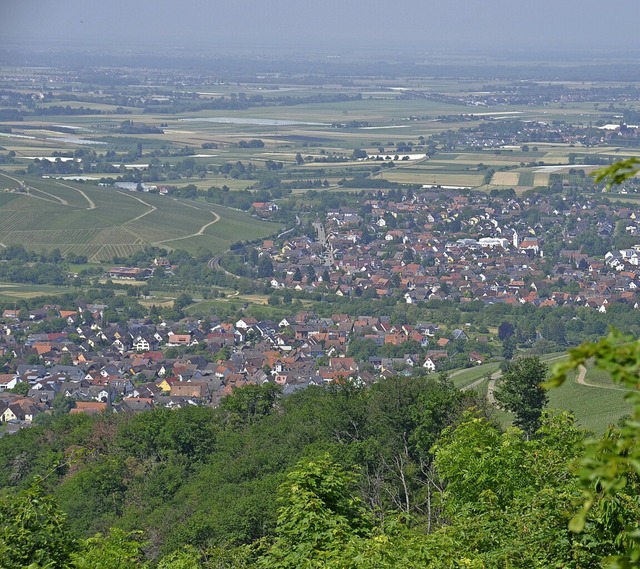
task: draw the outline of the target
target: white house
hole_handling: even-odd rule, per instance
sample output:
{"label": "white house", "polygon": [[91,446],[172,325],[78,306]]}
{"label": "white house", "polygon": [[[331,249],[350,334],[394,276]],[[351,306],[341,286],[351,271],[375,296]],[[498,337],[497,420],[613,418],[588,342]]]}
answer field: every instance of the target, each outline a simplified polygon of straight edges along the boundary
{"label": "white house", "polygon": [[10,389],[14,388],[19,382],[19,377],[14,374],[0,374],[0,392]]}
{"label": "white house", "polygon": [[429,372],[433,372],[436,370],[436,366],[431,357],[427,357],[424,362],[423,367],[429,371]]}

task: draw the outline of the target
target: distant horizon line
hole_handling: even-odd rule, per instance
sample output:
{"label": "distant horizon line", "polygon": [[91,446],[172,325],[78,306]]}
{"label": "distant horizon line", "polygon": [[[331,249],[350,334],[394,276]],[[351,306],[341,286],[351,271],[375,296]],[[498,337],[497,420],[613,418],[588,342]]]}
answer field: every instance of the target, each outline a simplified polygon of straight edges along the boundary
{"label": "distant horizon line", "polygon": [[[471,39],[468,43],[452,42],[448,44],[441,42],[434,46],[425,45],[423,41],[408,41],[393,46],[386,42],[383,47],[377,42],[359,41],[355,47],[352,43],[335,41],[330,45],[312,45],[296,40],[277,44],[261,41],[250,42],[245,40],[234,42],[226,41],[222,43],[194,42],[188,45],[182,44],[168,45],[166,41],[138,43],[82,41],[66,40],[47,41],[22,38],[19,43],[6,38],[0,40],[0,62],[8,53],[26,56],[57,52],[67,55],[76,52],[83,55],[89,55],[94,51],[101,56],[134,57],[149,55],[165,57],[179,57],[217,54],[221,55],[254,56],[272,56],[284,54],[294,61],[316,56],[351,59],[357,59],[364,56],[377,56],[398,57],[405,61],[417,61],[425,55],[436,55],[452,57],[489,57],[504,61],[517,60],[530,60],[551,58],[555,61],[604,60],[613,56],[624,59],[639,57],[640,47],[622,48],[618,46],[600,45],[596,48],[575,46],[571,48],[550,45],[536,46],[521,44],[517,46],[509,45],[479,46]],[[297,49],[296,53],[291,53],[291,49]]]}

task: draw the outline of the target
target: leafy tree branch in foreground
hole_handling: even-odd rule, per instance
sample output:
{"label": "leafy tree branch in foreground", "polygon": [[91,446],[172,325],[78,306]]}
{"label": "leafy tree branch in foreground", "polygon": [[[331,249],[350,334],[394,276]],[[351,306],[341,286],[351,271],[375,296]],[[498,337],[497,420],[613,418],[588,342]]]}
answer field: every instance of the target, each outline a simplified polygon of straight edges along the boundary
{"label": "leafy tree branch in foreground", "polygon": [[[589,440],[586,445],[586,451],[579,464],[578,474],[583,484],[584,502],[581,511],[571,519],[569,526],[576,533],[584,531],[588,515],[596,507],[602,511],[603,522],[617,525],[616,541],[626,552],[613,558],[614,567],[640,567],[640,390],[640,341],[623,335],[613,329],[610,334],[596,343],[587,343],[569,350],[569,359],[555,367],[548,385],[554,387],[565,383],[568,374],[577,370],[589,361],[596,368],[606,371],[617,386],[629,390],[625,398],[632,404],[632,415],[624,420],[618,428],[610,428],[602,438]],[[630,522],[625,514],[631,511],[636,512],[636,518]]]}
{"label": "leafy tree branch in foreground", "polygon": [[636,176],[640,168],[640,158],[632,157],[627,159],[619,161],[607,167],[598,169],[592,173],[596,183],[606,182],[607,189],[611,189],[612,186],[620,184],[627,180]]}

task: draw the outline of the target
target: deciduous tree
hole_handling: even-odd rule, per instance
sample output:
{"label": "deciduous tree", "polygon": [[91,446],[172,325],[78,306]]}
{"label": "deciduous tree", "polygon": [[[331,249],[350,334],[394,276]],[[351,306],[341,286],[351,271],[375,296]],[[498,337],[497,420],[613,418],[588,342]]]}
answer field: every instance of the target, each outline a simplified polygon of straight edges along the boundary
{"label": "deciduous tree", "polygon": [[537,356],[527,356],[516,360],[508,366],[501,379],[500,386],[495,392],[495,398],[503,407],[516,415],[514,422],[517,426],[521,427],[527,436],[531,436],[539,427],[541,414],[548,401],[548,396],[542,385],[547,378],[548,368]]}
{"label": "deciduous tree", "polygon": [[66,517],[61,511],[53,497],[45,495],[40,482],[35,482],[32,487],[16,496],[4,498],[0,503],[0,566],[6,569],[23,569],[27,567],[62,569],[67,567],[76,545],[66,523]]}

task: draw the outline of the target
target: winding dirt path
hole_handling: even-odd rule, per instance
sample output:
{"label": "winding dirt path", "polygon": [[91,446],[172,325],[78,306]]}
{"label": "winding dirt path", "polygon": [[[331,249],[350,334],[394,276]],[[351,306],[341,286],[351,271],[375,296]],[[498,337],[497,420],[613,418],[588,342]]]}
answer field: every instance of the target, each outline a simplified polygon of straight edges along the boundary
{"label": "winding dirt path", "polygon": [[594,388],[613,390],[628,392],[633,390],[631,390],[619,387],[610,386],[588,383],[585,379],[587,371],[586,367],[580,365],[578,369],[578,374],[576,377],[576,383],[587,387]]}
{"label": "winding dirt path", "polygon": [[187,239],[203,235],[205,230],[212,225],[218,222],[222,218],[216,213],[210,210],[210,213],[214,216],[214,220],[210,222],[203,225],[199,230],[200,231],[185,236],[158,241],[153,243],[153,245],[157,245],[165,243]]}
{"label": "winding dirt path", "polygon": [[[483,383],[487,379],[487,375],[481,377],[469,384],[459,389],[462,391],[465,391],[474,389]],[[490,377],[490,381],[496,374],[500,374],[500,371],[495,371]],[[459,370],[459,374],[460,373],[468,370],[464,369],[463,370]],[[450,375],[454,378],[455,372]]]}
{"label": "winding dirt path", "polygon": [[86,210],[92,210],[97,208],[94,201],[82,190],[56,180],[52,180],[57,184],[64,187],[74,190],[80,193],[89,204],[89,207],[86,208]]}
{"label": "winding dirt path", "polygon": [[216,256],[208,261],[208,267],[213,270],[219,270],[226,274],[226,275],[236,279],[240,279],[241,277],[232,273],[228,271],[220,265],[220,256]]}
{"label": "winding dirt path", "polygon": [[136,221],[152,213],[157,210],[157,207],[150,204],[137,197],[124,192],[119,191],[118,193],[124,196],[128,197],[137,201],[150,208],[149,210],[138,216],[126,222],[127,223],[131,223]]}
{"label": "winding dirt path", "polygon": [[[64,205],[63,203],[58,200],[54,200],[46,198],[42,196],[38,195],[35,194],[28,190],[27,195],[35,199],[37,199],[58,205]],[[39,191],[32,188],[26,188],[29,190]]]}
{"label": "winding dirt path", "polygon": [[[25,185],[24,186],[29,192],[29,196],[52,203],[59,204],[69,207],[74,207],[65,199],[40,189],[33,187]],[[87,209],[95,209],[95,204],[83,191],[55,180],[50,180],[55,183],[68,188],[80,192],[90,205]],[[3,172],[4,176],[22,185],[22,181]],[[50,199],[31,193],[33,192],[37,192],[48,196],[54,199]]]}
{"label": "winding dirt path", "polygon": [[[171,198],[175,201],[186,207],[190,207],[190,208],[202,211],[204,209],[203,208],[187,203],[183,202],[185,201],[180,201],[176,198]],[[204,210],[207,211],[212,211],[210,210]]]}
{"label": "winding dirt path", "polygon": [[[488,384],[487,397],[488,402],[492,405],[499,407],[495,398],[494,392],[496,387],[497,379],[498,381],[503,373],[499,370],[491,375],[490,380]],[[577,383],[578,383],[592,387],[601,387],[607,389],[621,389],[617,388],[587,384],[584,380],[587,371],[584,366],[580,366],[578,377],[576,379]],[[565,355],[560,355],[546,360],[545,363],[553,362],[553,361],[565,358]],[[482,382],[480,380],[473,383],[478,384]]]}
{"label": "winding dirt path", "polygon": [[58,203],[65,206],[69,207],[73,207],[68,201],[60,197],[38,188],[33,187],[29,186],[24,186],[31,192],[37,192],[49,196],[52,200],[31,194],[34,197],[40,197],[40,199],[44,199],[45,201],[49,201],[53,203]]}
{"label": "winding dirt path", "polygon": [[497,380],[502,376],[502,372],[499,370],[492,374],[490,380],[488,384],[487,399],[491,405],[498,406],[494,394],[496,384]]}
{"label": "winding dirt path", "polygon": [[[576,383],[583,386],[598,389],[613,390],[627,392],[631,391],[631,390],[619,387],[603,385],[589,383],[585,380],[588,369],[581,364],[578,369],[578,373],[575,379]],[[491,377],[488,384],[487,399],[491,405],[498,406],[494,394],[497,381],[501,376],[501,371],[496,371]],[[480,385],[485,378],[482,378],[465,387],[461,390],[468,390]],[[560,356],[552,359],[560,359],[565,356]]]}
{"label": "winding dirt path", "polygon": [[[54,199],[48,199],[41,196],[35,195],[29,192],[32,197],[53,203],[70,206],[69,202],[61,198],[43,190],[31,187],[25,184],[24,187],[29,191],[33,191],[41,193],[49,196]],[[7,174],[3,172],[3,175],[21,185],[23,185],[22,181]]]}

